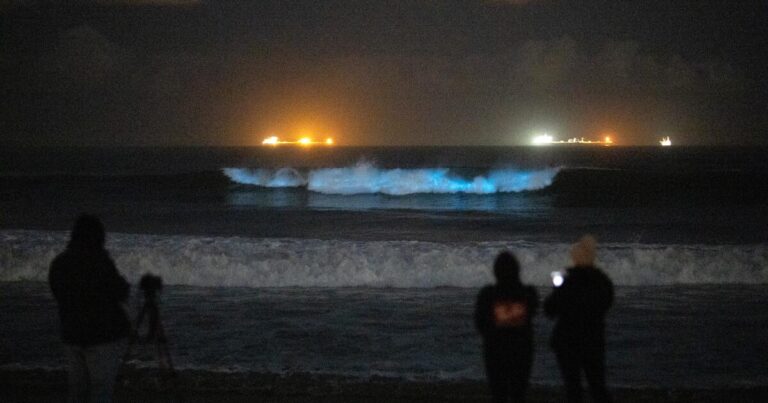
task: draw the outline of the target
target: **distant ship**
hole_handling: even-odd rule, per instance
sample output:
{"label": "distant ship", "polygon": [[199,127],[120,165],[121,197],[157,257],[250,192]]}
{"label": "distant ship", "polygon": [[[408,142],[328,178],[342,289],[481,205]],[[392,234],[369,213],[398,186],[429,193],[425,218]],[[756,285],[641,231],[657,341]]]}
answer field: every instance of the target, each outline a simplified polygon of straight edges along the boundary
{"label": "distant ship", "polygon": [[671,146],[672,144],[671,140],[669,136],[667,136],[661,139],[660,142],[661,146]]}
{"label": "distant ship", "polygon": [[262,141],[262,145],[274,146],[283,145],[296,145],[305,146],[320,145],[333,146],[335,141],[331,138],[328,138],[324,141],[315,141],[308,137],[303,137],[296,141],[285,141],[281,140],[276,136],[272,136],[267,138]]}
{"label": "distant ship", "polygon": [[571,138],[565,141],[561,140],[556,140],[551,136],[547,134],[543,134],[533,138],[532,144],[540,146],[543,145],[597,145],[610,146],[614,144],[611,137],[607,136],[602,140],[589,140],[582,137],[580,138]]}

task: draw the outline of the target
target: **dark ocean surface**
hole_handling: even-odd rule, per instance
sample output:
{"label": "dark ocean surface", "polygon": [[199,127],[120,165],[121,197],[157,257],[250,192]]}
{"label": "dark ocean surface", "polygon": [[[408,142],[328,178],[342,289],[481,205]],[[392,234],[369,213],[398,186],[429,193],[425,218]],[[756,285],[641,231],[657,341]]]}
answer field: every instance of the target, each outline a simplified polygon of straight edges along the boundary
{"label": "dark ocean surface", "polygon": [[[0,149],[0,368],[59,368],[62,364],[55,307],[45,283],[48,263],[63,249],[72,220],[82,211],[99,214],[109,231],[107,245],[121,272],[134,284],[144,272],[156,272],[170,285],[163,297],[163,308],[178,366],[214,371],[298,372],[419,379],[477,379],[483,376],[477,336],[470,320],[477,289],[491,281],[490,267],[497,252],[508,247],[521,259],[524,281],[537,285],[543,298],[548,292],[549,272],[568,265],[568,246],[584,233],[593,233],[600,243],[598,262],[618,286],[616,305],[608,319],[610,382],[617,385],[718,386],[768,385],[766,374],[768,327],[768,192],[766,148],[565,147],[344,148],[132,148]],[[551,325],[543,316],[536,321],[537,353],[533,382],[554,385],[560,381],[547,342]],[[130,365],[151,365],[145,356]]]}

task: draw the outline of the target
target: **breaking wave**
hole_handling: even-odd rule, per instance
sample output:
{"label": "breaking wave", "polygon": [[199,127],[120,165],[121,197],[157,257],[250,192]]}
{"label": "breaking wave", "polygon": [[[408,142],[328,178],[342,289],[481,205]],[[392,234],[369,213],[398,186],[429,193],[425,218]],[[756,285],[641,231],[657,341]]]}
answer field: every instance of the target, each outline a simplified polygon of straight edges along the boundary
{"label": "breaking wave", "polygon": [[447,168],[395,169],[380,169],[369,163],[359,163],[353,167],[313,169],[305,172],[292,168],[268,169],[224,168],[223,173],[236,183],[266,187],[305,187],[318,193],[347,195],[380,193],[390,195],[404,195],[422,193],[457,193],[488,194],[539,190],[550,186],[560,168],[552,168],[533,170],[499,169],[490,171],[486,174],[472,177],[465,177]]}
{"label": "breaking wave", "polygon": [[[548,285],[550,271],[566,266],[569,244],[518,242],[478,242],[444,243],[413,241],[363,241],[247,238],[110,234],[108,247],[118,266],[130,281],[135,282],[147,271],[161,275],[168,284],[221,287],[385,287],[431,288],[444,286],[475,287],[491,282],[491,262],[500,249],[509,248],[517,255],[523,268],[523,280],[538,285]],[[764,244],[744,245],[655,245],[622,243],[601,245],[598,261],[617,285],[718,284],[768,284],[768,246]],[[1,231],[0,236],[0,281],[46,281],[48,265],[66,243],[67,234],[63,232],[23,231]]]}

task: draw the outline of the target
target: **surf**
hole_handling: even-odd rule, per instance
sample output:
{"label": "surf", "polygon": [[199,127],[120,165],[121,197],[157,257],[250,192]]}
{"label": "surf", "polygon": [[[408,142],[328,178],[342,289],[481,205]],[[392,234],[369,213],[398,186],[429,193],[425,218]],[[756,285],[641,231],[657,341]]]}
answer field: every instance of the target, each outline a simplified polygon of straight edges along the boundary
{"label": "surf", "polygon": [[320,168],[303,171],[289,166],[277,169],[230,167],[221,170],[233,183],[271,188],[294,187],[305,187],[311,191],[324,194],[349,195],[362,194],[381,194],[397,196],[416,194],[478,194],[482,195],[542,190],[550,186],[561,168],[553,168],[522,170],[509,168],[488,170],[485,174],[473,176],[464,175],[452,169],[439,167],[433,168],[383,169],[362,161],[354,166],[333,168]]}
{"label": "surf", "polygon": [[[213,237],[179,235],[149,235],[110,233],[107,247],[121,272],[134,284],[146,271],[160,275],[167,284],[208,287],[337,287],[426,288],[448,287],[477,288],[492,281],[491,264],[499,250],[509,249],[515,253],[523,266],[522,277],[525,282],[541,286],[550,285],[550,272],[568,266],[568,243],[483,241],[479,242],[370,241],[275,238]],[[644,286],[683,284],[768,284],[768,248],[765,244],[723,245],[606,243],[601,245],[598,255],[598,263],[617,285]],[[0,231],[0,282],[25,281],[46,282],[49,263],[66,245],[67,233],[43,231]]]}

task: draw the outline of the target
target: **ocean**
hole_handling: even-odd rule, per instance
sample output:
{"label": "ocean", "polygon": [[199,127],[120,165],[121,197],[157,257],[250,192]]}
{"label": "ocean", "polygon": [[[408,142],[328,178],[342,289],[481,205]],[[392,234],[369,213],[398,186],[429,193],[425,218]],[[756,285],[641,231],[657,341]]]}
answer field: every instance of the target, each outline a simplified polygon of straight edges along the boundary
{"label": "ocean", "polygon": [[[492,281],[491,266],[497,252],[508,248],[520,258],[523,281],[536,285],[542,298],[549,293],[549,273],[567,266],[569,245],[587,232],[599,239],[598,262],[617,286],[617,298],[607,320],[609,384],[634,387],[681,387],[768,386],[768,307],[765,289],[768,279],[768,149],[739,147],[321,147],[183,148],[0,148],[0,369],[58,369],[64,367],[55,304],[46,285],[48,264],[64,248],[73,219],[83,211],[101,216],[108,231],[107,247],[121,272],[134,286],[146,271],[162,276],[165,283],[161,307],[176,367],[213,372],[293,373],[420,380],[483,379],[480,342],[471,320],[478,288]],[[548,342],[552,322],[538,315],[533,384],[556,385],[561,381]],[[152,366],[151,353],[132,358],[129,366]],[[134,317],[141,303],[136,287],[128,311]]]}

